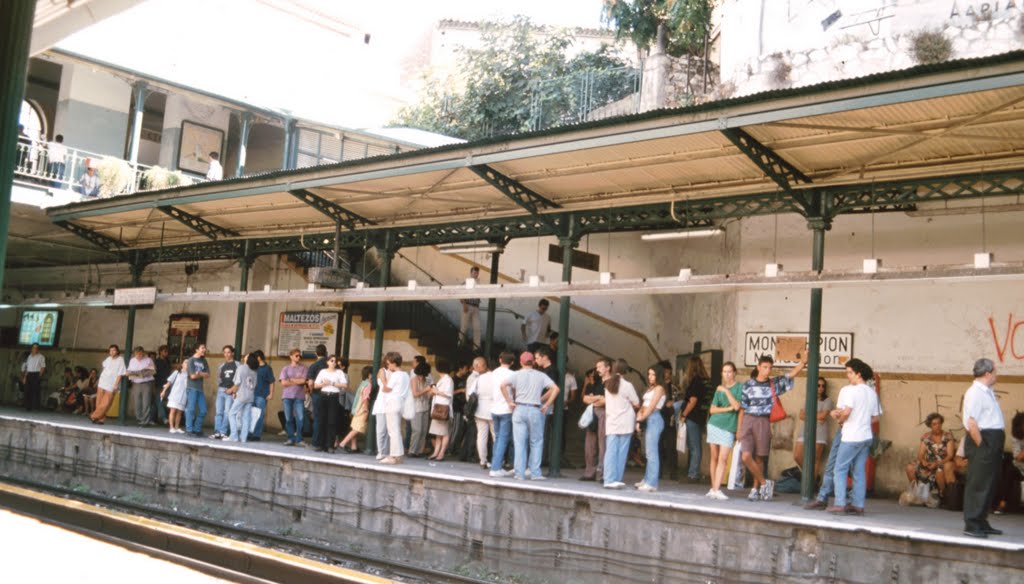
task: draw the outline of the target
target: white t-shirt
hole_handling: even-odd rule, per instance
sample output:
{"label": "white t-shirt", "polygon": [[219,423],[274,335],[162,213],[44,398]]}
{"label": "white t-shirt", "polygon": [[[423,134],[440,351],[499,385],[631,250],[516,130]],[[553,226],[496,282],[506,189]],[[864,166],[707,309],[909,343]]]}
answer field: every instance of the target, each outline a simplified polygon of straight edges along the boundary
{"label": "white t-shirt", "polygon": [[[386,413],[385,406],[387,394],[382,391],[378,391],[377,397],[374,401],[371,413],[374,416]],[[385,369],[384,373],[385,377],[385,384],[391,373]],[[368,387],[367,391],[369,391]]]}
{"label": "white t-shirt", "polygon": [[323,369],[318,374],[314,384],[329,383],[320,390],[324,393],[333,394],[340,394],[342,386],[347,386],[348,382],[348,378],[344,371],[337,369],[332,372],[327,369]]}
{"label": "white t-shirt", "polygon": [[510,415],[511,411],[505,399],[502,395],[500,389],[502,384],[505,383],[514,372],[509,368],[505,366],[501,366],[491,372],[492,393],[491,412],[492,417],[495,415]]}
{"label": "white t-shirt", "polygon": [[837,402],[837,409],[844,409],[848,407],[852,410],[849,416],[842,426],[842,442],[861,442],[872,439],[871,418],[882,414],[876,392],[866,384],[859,384],[845,386],[840,392]]}
{"label": "white t-shirt", "polygon": [[98,388],[110,391],[116,391],[119,389],[117,382],[118,378],[125,375],[126,371],[124,360],[121,356],[114,357],[109,355],[102,363],[102,371],[98,380]]}
{"label": "white t-shirt", "polygon": [[624,378],[620,380],[618,393],[613,394],[605,390],[605,409],[606,413],[605,424],[606,435],[615,435],[632,434],[635,427],[636,415],[633,406],[639,405],[639,399],[636,393],[634,386]]}
{"label": "white t-shirt", "polygon": [[432,405],[450,405],[454,390],[454,382],[450,376],[445,373],[436,383],[435,388],[438,394],[433,396]]}
{"label": "white t-shirt", "polygon": [[542,314],[538,311],[534,311],[526,317],[525,322],[526,343],[530,343],[537,342],[546,343],[551,320],[550,315],[546,312]]}
{"label": "white t-shirt", "polygon": [[471,387],[467,391],[468,396],[477,395],[477,407],[474,416],[481,419],[487,420],[491,419],[491,415],[495,389],[493,372],[486,372],[479,376]]}
{"label": "white t-shirt", "polygon": [[410,394],[410,378],[407,372],[401,370],[391,371],[388,377],[387,386],[391,390],[385,393],[384,413],[400,413],[405,399]]}
{"label": "white t-shirt", "polygon": [[36,354],[29,354],[22,366],[21,371],[24,373],[40,373],[45,367],[45,357],[41,352]]}

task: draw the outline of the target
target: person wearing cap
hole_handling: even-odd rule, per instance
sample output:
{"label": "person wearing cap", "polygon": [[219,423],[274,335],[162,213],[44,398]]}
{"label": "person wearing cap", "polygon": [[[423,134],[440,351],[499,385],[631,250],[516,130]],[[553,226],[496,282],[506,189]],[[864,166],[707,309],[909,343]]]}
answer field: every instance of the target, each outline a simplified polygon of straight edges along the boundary
{"label": "person wearing cap", "polygon": [[500,389],[503,398],[512,412],[512,422],[514,449],[514,475],[517,480],[524,480],[528,457],[531,480],[545,480],[541,470],[545,415],[557,396],[559,388],[552,379],[534,368],[534,354],[527,351],[520,355],[521,370],[517,371],[501,384]]}
{"label": "person wearing cap", "polygon": [[138,426],[153,426],[152,417],[153,413],[152,396],[154,386],[156,367],[153,361],[142,346],[136,346],[127,368],[126,374],[131,382],[131,398],[134,403],[134,411]]}

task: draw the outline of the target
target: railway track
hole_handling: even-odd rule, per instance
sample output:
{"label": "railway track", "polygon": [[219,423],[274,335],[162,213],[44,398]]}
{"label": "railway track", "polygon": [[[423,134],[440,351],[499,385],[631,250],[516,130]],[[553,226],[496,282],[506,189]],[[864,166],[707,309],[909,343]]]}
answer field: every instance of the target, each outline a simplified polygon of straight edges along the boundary
{"label": "railway track", "polygon": [[394,582],[419,583],[485,584],[493,581],[414,566],[398,560],[353,554],[313,542],[296,540],[271,533],[89,493],[3,477],[0,481],[0,507],[103,541],[227,580],[249,584],[276,582],[383,584]]}

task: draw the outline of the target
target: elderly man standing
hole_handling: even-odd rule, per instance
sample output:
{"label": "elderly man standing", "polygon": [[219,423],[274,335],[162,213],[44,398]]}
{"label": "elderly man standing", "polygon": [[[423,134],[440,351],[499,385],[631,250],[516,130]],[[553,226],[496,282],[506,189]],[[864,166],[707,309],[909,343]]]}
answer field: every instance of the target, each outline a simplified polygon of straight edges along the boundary
{"label": "elderly man standing", "polygon": [[156,370],[155,363],[147,354],[143,346],[137,346],[134,350],[133,356],[130,360],[126,373],[131,383],[131,398],[134,403],[134,410],[138,426],[149,426],[154,425],[151,419],[153,414],[152,396]]}
{"label": "elderly man standing", "polygon": [[22,376],[22,383],[25,389],[24,400],[24,405],[26,410],[30,411],[41,408],[41,379],[45,375],[46,367],[45,357],[40,353],[40,347],[38,343],[33,343],[30,348],[30,352],[26,359],[22,364],[21,368]]}
{"label": "elderly man standing", "polygon": [[992,527],[987,520],[988,511],[991,507],[996,487],[1000,481],[1001,461],[1005,438],[1005,420],[992,388],[997,378],[994,363],[989,359],[983,358],[976,361],[973,368],[974,381],[964,396],[962,417],[968,435],[964,445],[968,466],[964,498],[965,535],[984,539],[991,535],[1002,535],[1002,531]]}

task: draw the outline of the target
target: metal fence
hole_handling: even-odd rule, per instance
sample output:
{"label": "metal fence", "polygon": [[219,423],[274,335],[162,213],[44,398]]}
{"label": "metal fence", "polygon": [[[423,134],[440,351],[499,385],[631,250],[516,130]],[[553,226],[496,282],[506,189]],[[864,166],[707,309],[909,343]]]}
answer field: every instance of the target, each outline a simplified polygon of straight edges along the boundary
{"label": "metal fence", "polygon": [[530,109],[530,130],[537,130],[578,123],[614,116],[639,112],[642,81],[641,69],[626,67],[600,70],[586,70],[562,77],[536,81],[531,84]]}

